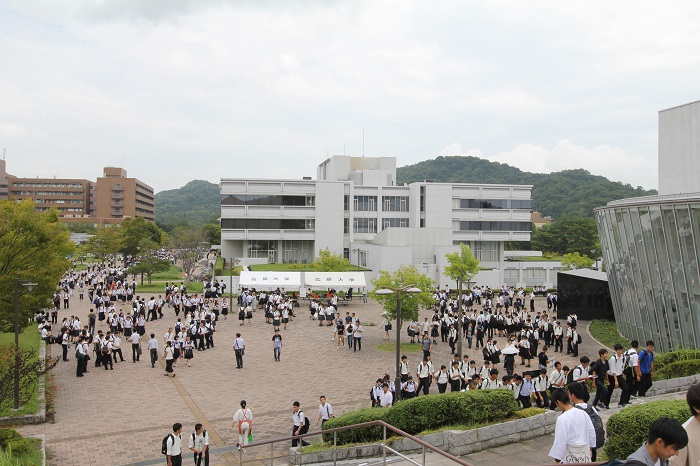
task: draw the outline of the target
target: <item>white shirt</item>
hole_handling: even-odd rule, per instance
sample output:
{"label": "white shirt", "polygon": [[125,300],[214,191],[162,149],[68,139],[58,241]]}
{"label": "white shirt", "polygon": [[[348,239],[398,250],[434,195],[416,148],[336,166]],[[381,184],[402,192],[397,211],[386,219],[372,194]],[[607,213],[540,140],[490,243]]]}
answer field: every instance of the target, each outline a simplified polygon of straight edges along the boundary
{"label": "white shirt", "polygon": [[621,376],[623,372],[624,366],[624,355],[618,357],[616,353],[610,358],[609,363],[609,368],[608,375],[613,375]]}
{"label": "white shirt", "polygon": [[393,398],[392,394],[388,389],[385,393],[382,389],[382,393],[379,400],[382,407],[388,407],[392,406]]}
{"label": "white shirt", "polygon": [[182,442],[181,435],[176,435],[173,433],[171,433],[172,437],[168,436],[166,443],[166,454],[169,456],[176,456],[181,455]]}
{"label": "white shirt", "polygon": [[483,381],[481,385],[481,389],[495,389],[502,388],[503,386],[502,382],[500,380],[496,379],[497,380],[492,380],[489,378]]}
{"label": "white shirt", "polygon": [[587,444],[590,448],[595,448],[596,442],[596,436],[594,428],[589,416],[585,411],[573,407],[560,415],[556,422],[554,443],[548,455],[549,456],[558,460],[563,460],[568,445],[583,445]]}
{"label": "white shirt", "polygon": [[253,419],[252,411],[248,408],[244,409],[243,408],[239,408],[234,415],[233,420],[235,422],[241,421],[244,420],[252,421]]}
{"label": "white shirt", "polygon": [[194,431],[189,437],[189,448],[193,448],[197,450],[202,451],[205,445],[208,446],[209,444],[209,437],[207,432],[203,429],[202,434],[198,435]]}
{"label": "white shirt", "polygon": [[152,338],[152,339],[148,341],[148,348],[151,349],[158,349],[158,340],[154,338]]}
{"label": "white shirt", "polygon": [[563,384],[560,385],[560,381],[565,383],[565,377],[563,371],[557,371],[555,368],[550,375],[550,387],[563,387]]}
{"label": "white shirt", "polygon": [[333,411],[332,406],[328,403],[324,403],[326,404],[320,404],[319,407],[319,413],[321,416],[323,420],[328,420],[333,413]]}

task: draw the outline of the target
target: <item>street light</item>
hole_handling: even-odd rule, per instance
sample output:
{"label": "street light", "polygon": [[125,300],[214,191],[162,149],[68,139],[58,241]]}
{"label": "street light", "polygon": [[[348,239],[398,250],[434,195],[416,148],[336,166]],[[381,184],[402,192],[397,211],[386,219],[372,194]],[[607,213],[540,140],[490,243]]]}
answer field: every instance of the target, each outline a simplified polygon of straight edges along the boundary
{"label": "street light", "polygon": [[233,270],[234,262],[237,267],[241,261],[241,259],[235,258],[237,259],[231,258],[229,262],[230,262],[230,278],[229,289],[230,287],[229,294],[229,308],[232,313],[233,309],[232,295],[233,290],[232,285]]}
{"label": "street light", "polygon": [[20,405],[20,364],[19,341],[19,307],[20,285],[24,286],[27,292],[30,293],[37,284],[27,280],[21,280],[15,277],[14,282],[14,306],[15,314],[14,318],[15,334],[15,356],[14,379],[14,409],[19,411]]}
{"label": "street light", "polygon": [[396,341],[395,364],[395,396],[398,401],[400,398],[400,361],[401,351],[400,347],[401,325],[401,293],[420,293],[423,291],[413,285],[409,285],[407,286],[394,288],[390,287],[384,287],[375,291],[375,295],[387,295],[396,294]]}

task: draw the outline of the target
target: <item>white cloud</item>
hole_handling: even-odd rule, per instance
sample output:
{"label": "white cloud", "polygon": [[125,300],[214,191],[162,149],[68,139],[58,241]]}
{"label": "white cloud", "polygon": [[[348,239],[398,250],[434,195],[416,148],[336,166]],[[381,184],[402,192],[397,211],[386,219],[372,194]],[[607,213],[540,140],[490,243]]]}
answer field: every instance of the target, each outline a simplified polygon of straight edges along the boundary
{"label": "white cloud", "polygon": [[[396,155],[400,166],[434,157],[437,141],[454,141],[500,158],[548,171],[579,167],[648,188],[656,185],[656,111],[698,99],[697,77],[700,73],[700,35],[695,33],[700,3],[690,0],[674,2],[674,7],[650,1],[563,3],[552,0],[525,3],[450,0],[436,3],[396,0],[297,2],[202,0],[10,0],[0,3],[0,47],[3,51],[3,72],[0,81],[0,124],[0,147],[8,147],[8,171],[21,175],[68,164],[76,177],[95,178],[104,164],[120,164],[124,151],[127,168],[160,190],[180,186],[194,177],[217,181],[220,176],[245,176],[246,170],[295,177],[311,174],[327,152],[357,154],[362,150],[362,128],[366,128],[366,155]],[[164,176],[146,177],[166,166],[189,166]]]}

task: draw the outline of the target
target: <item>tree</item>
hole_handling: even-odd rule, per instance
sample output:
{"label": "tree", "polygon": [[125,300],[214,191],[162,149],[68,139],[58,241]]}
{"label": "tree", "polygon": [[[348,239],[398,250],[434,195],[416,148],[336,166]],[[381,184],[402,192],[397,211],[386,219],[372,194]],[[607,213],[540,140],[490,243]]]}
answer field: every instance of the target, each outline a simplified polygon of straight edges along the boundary
{"label": "tree", "polygon": [[102,263],[104,263],[106,257],[110,255],[114,256],[121,248],[121,244],[122,238],[119,229],[115,227],[105,227],[103,226],[98,229],[96,233],[85,245],[85,251],[91,254]]}
{"label": "tree", "polygon": [[414,266],[404,265],[393,273],[383,270],[379,271],[378,276],[370,281],[374,287],[374,291],[371,293],[372,297],[381,303],[390,320],[396,318],[396,304],[397,294],[382,295],[376,294],[376,291],[383,288],[400,288],[411,286],[421,289],[421,293],[402,293],[401,298],[401,310],[402,320],[418,320],[419,310],[421,305],[428,307],[432,305],[433,301],[431,290],[434,286],[434,282],[426,275],[419,272]]}
{"label": "tree", "polygon": [[138,248],[140,252],[140,256],[139,263],[129,267],[128,272],[136,274],[141,273],[141,283],[143,286],[143,275],[145,274],[148,279],[148,284],[151,285],[152,278],[152,274],[168,271],[171,265],[169,260],[159,258],[155,255],[158,245],[149,239],[143,239]]}
{"label": "tree", "polygon": [[203,225],[202,225],[205,235],[205,241],[213,245],[217,245],[221,244],[221,227],[220,223],[208,223]]}
{"label": "tree", "polygon": [[599,238],[597,229],[594,218],[580,217],[563,217],[550,224],[542,227],[533,231],[531,235],[531,245],[534,250],[540,250],[544,252],[554,252],[561,255],[577,252],[580,254],[587,254],[594,249],[599,249]]}
{"label": "tree", "polygon": [[466,244],[462,243],[460,246],[460,251],[446,254],[446,258],[450,265],[446,266],[444,270],[444,274],[457,282],[458,292],[459,311],[456,328],[458,337],[457,344],[457,353],[461,355],[462,347],[461,315],[462,299],[462,290],[464,282],[470,282],[473,277],[478,273],[480,261],[475,258],[471,250]]}
{"label": "tree", "polygon": [[171,244],[175,251],[175,257],[182,267],[186,282],[189,285],[198,262],[202,255],[202,248],[205,243],[205,236],[202,228],[179,228],[174,230],[171,236]]}
{"label": "tree", "polygon": [[71,264],[66,257],[74,251],[74,244],[70,241],[68,231],[61,225],[56,211],[44,212],[36,212],[32,200],[20,201],[0,201],[0,327],[4,330],[10,330],[14,324],[14,279],[26,280],[38,284],[30,293],[23,294],[20,300],[20,325],[25,326],[36,310],[49,306],[57,283]]}
{"label": "tree", "polygon": [[343,272],[351,268],[350,262],[340,254],[332,254],[328,248],[319,251],[319,254],[312,265],[315,270],[323,272]]}
{"label": "tree", "polygon": [[585,255],[581,255],[577,252],[574,253],[566,254],[562,257],[562,270],[574,270],[579,269],[590,268],[594,264],[594,260]]}
{"label": "tree", "polygon": [[148,221],[141,217],[126,218],[121,224],[120,231],[122,239],[121,243],[120,252],[125,255],[129,255],[134,256],[139,254],[139,247],[143,240],[148,240],[160,247],[162,240],[162,230],[156,225]]}

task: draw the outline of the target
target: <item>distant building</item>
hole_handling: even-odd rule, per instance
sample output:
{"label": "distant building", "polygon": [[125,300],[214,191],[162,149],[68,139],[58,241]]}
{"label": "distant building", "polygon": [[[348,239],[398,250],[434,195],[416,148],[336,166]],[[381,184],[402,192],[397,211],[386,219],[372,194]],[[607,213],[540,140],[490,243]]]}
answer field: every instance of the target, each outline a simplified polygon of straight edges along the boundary
{"label": "distant building", "polygon": [[327,248],[335,254],[343,254],[352,263],[372,270],[368,279],[379,270],[394,270],[401,265],[414,265],[441,285],[455,286],[441,273],[444,269],[444,253],[456,250],[461,242],[467,244],[481,262],[481,267],[493,269],[482,277],[481,283],[496,286],[503,283],[504,241],[529,241],[531,226],[531,186],[419,182],[396,186],[396,159],[392,157],[367,157],[333,156],[317,166],[317,179],[245,179],[223,178],[220,183],[221,199],[222,257],[229,258],[260,259],[266,262],[297,263],[312,263],[319,250]]}
{"label": "distant building", "polygon": [[548,217],[543,217],[541,213],[539,212],[532,212],[531,215],[531,220],[535,228],[540,228],[545,225],[550,225],[553,221],[552,217],[546,216]]}
{"label": "distant building", "polygon": [[83,179],[47,178],[26,178],[9,175],[6,171],[6,160],[0,160],[0,200],[16,200],[33,199],[36,211],[47,211],[54,207],[58,212],[63,222],[91,223],[96,226],[101,225],[119,224],[126,217],[143,217],[151,222],[155,222],[155,206],[153,189],[138,179],[126,177],[126,171],[120,168],[112,167],[104,167],[104,175],[95,182]]}
{"label": "distant building", "polygon": [[664,352],[679,348],[700,348],[700,101],[661,111],[659,115],[659,195],[617,200],[594,210],[606,265],[615,317],[620,332],[627,337],[642,342],[649,339],[654,340],[659,351]]}
{"label": "distant building", "polygon": [[96,187],[96,217],[114,220],[119,220],[129,217],[142,217],[151,222],[155,222],[155,197],[153,188],[136,178],[128,178],[126,170],[116,167],[104,167],[103,177],[97,178]]}

